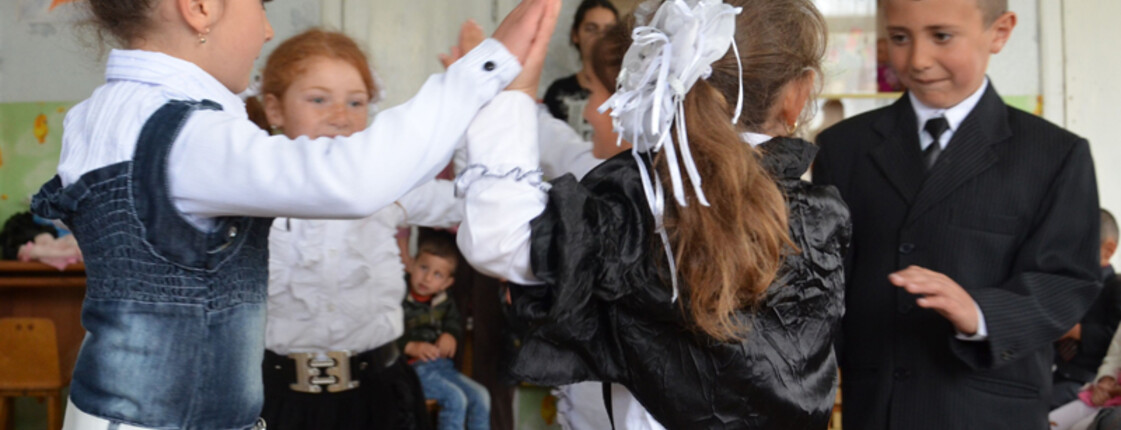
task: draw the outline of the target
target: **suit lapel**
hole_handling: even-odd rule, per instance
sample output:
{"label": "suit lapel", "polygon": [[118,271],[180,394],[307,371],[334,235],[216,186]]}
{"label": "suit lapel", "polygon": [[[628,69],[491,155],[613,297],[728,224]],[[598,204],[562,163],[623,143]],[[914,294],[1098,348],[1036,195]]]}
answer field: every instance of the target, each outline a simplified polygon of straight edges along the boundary
{"label": "suit lapel", "polygon": [[888,115],[881,116],[872,126],[883,139],[880,145],[870,150],[870,155],[882,173],[906,201],[911,204],[923,183],[924,173],[915,116],[908,97],[905,95],[892,105]]}
{"label": "suit lapel", "polygon": [[904,225],[908,225],[921,215],[951,194],[958,187],[986,170],[999,160],[992,146],[1012,136],[1007,118],[1007,109],[990,82],[984,94],[973,111],[969,114],[955,133],[933,169],[929,172],[916,197]]}

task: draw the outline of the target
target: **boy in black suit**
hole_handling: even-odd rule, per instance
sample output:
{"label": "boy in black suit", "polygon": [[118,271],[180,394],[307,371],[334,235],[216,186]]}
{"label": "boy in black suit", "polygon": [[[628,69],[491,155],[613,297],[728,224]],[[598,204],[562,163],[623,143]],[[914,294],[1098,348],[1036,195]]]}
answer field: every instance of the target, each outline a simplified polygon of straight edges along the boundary
{"label": "boy in black suit", "polygon": [[865,430],[888,429],[1046,429],[1051,387],[1052,344],[1078,321],[1099,291],[1097,191],[1088,142],[1037,117],[1006,106],[984,74],[991,54],[1001,51],[1016,24],[1016,14],[1007,11],[1007,0],[884,0],[889,60],[909,92],[893,105],[844,121],[820,134],[814,181],[836,186],[851,208],[854,236],[847,262],[846,312],[840,351],[844,398],[844,427]]}

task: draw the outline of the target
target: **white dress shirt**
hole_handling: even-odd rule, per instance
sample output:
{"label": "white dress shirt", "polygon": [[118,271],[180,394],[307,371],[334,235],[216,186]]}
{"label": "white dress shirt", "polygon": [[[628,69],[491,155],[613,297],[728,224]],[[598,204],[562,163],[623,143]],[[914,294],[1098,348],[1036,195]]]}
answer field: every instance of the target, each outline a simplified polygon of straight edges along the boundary
{"label": "white dress shirt", "polygon": [[450,159],[452,150],[477,111],[520,73],[520,63],[498,42],[490,38],[451,66],[445,74],[433,75],[410,101],[380,113],[367,129],[347,137],[310,139],[271,136],[248,120],[242,101],[214,78],[193,63],[156,52],[133,50],[115,50],[110,53],[106,73],[107,83],[96,89],[91,97],[71,109],[65,120],[62,151],[58,170],[64,186],[75,182],[83,173],[132,158],[141,127],[156,110],[170,100],[212,100],[223,106],[223,111],[198,111],[185,123],[170,152],[168,169],[171,197],[177,208],[197,227],[209,228],[211,217],[233,215],[314,218],[363,218],[394,202],[409,189],[434,176]]}
{"label": "white dress shirt", "polygon": [[[976,106],[983,95],[989,84],[987,76],[983,83],[976,91],[956,105],[947,109],[933,108],[924,104],[912,93],[908,93],[915,114],[919,132],[920,149],[925,150],[934,140],[932,135],[924,129],[927,120],[943,116],[947,121],[949,128],[943,132],[939,139],[939,144],[944,151],[953,135],[960,127],[963,121]],[[978,317],[978,329],[974,335],[967,335],[959,332],[955,335],[958,339],[970,341],[982,341],[987,339],[987,327],[981,307],[974,302]]]}
{"label": "white dress shirt", "polygon": [[555,118],[542,103],[537,106],[538,134],[538,143],[540,154],[540,167],[546,179],[553,179],[568,173],[573,174],[578,181],[592,169],[603,161],[593,156],[593,144],[583,139],[568,123]]}
{"label": "white dress shirt", "polygon": [[924,130],[927,120],[942,116],[946,118],[949,128],[940,135],[939,142],[941,149],[945,150],[954,133],[960,128],[963,121],[976,106],[990,83],[986,77],[984,82],[976,91],[956,105],[947,109],[934,108],[924,105],[913,93],[907,92],[915,112],[920,143],[920,149],[925,150],[933,141],[933,136]]}
{"label": "white dress shirt", "polygon": [[319,220],[276,218],[269,236],[269,287],[266,347],[279,354],[298,352],[323,352],[335,350],[366,351],[396,340],[403,332],[403,313],[401,305],[407,289],[396,235],[398,226],[409,225],[447,227],[461,220],[460,204],[455,200],[453,183],[436,179],[411,191],[394,204],[377,211],[370,217],[354,220]]}

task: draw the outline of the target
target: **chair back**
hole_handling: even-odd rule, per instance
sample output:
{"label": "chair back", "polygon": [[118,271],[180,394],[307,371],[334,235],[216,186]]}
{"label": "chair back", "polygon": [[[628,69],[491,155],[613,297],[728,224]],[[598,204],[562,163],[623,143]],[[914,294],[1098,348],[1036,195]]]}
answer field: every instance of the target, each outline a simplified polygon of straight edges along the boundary
{"label": "chair back", "polygon": [[47,389],[60,388],[62,385],[55,325],[49,318],[0,318],[0,390],[27,389]]}

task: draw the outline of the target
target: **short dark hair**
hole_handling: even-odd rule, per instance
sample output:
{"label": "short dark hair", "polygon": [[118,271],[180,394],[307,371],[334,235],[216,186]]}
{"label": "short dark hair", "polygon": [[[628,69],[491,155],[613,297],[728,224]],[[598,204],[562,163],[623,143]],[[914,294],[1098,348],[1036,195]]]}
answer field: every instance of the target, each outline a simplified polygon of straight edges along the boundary
{"label": "short dark hair", "polygon": [[619,13],[616,7],[608,0],[583,0],[577,7],[570,32],[570,43],[577,48],[580,48],[575,42],[571,40],[572,36],[577,33],[580,26],[583,22],[588,11],[595,8],[604,8],[610,10],[617,20],[619,16]]}
{"label": "short dark hair", "polygon": [[453,267],[457,265],[459,254],[455,242],[455,238],[452,233],[445,231],[425,229],[421,233],[418,238],[418,246],[417,257],[425,253],[448,260],[452,263]]}
{"label": "short dark hair", "polygon": [[1100,235],[1103,242],[1110,239],[1117,241],[1119,237],[1118,225],[1115,219],[1111,213],[1104,209],[1100,209],[1101,217]]}
{"label": "short dark hair", "polygon": [[977,4],[982,13],[984,25],[987,27],[997,20],[1003,14],[1008,11],[1008,0],[977,0]]}

